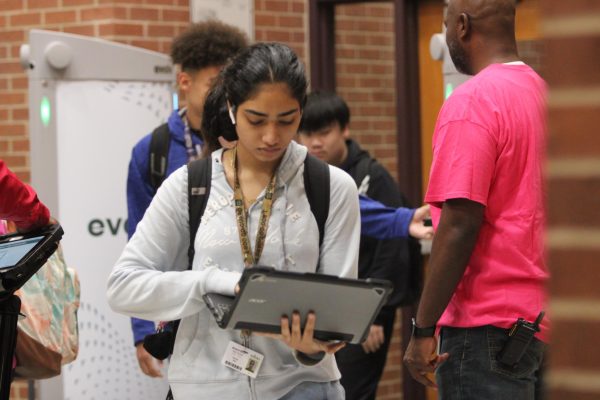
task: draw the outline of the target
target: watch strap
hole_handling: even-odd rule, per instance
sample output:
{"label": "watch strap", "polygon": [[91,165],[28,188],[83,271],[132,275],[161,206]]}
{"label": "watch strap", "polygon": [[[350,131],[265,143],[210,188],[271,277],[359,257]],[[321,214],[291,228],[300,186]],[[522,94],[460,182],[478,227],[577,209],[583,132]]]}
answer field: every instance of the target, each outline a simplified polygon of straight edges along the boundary
{"label": "watch strap", "polygon": [[435,324],[434,326],[426,327],[419,327],[416,323],[416,319],[412,317],[412,336],[416,338],[418,338],[433,337],[435,334],[436,328]]}

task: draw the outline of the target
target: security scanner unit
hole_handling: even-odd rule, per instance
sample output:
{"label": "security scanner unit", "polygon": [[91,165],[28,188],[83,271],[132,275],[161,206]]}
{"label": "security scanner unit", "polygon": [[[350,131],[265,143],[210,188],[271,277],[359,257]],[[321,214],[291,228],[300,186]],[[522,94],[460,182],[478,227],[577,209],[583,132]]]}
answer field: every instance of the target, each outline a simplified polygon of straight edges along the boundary
{"label": "security scanner unit", "polygon": [[106,301],[106,281],[127,240],[126,227],[126,181],[131,151],[137,141],[167,119],[173,108],[174,71],[168,55],[90,37],[33,29],[29,35],[29,43],[21,46],[21,62],[29,74],[29,115],[32,185],[66,231],[62,244],[67,264],[77,270],[81,284],[81,304],[78,315],[80,344],[79,355],[74,362],[65,366],[61,376],[40,382],[37,398],[42,400],[71,399],[93,399],[114,400],[123,398],[164,399],[168,389],[167,381],[147,377],[141,372],[136,358],[129,318],[112,312]]}
{"label": "security scanner unit", "polygon": [[[442,70],[444,82],[444,99],[447,99],[457,87],[468,80],[471,76],[458,72],[451,58],[448,47],[446,43],[446,28],[444,24],[442,24],[442,32],[433,35],[430,40],[430,54],[433,60],[442,61]],[[445,0],[444,17],[446,16],[448,4],[448,0]]]}

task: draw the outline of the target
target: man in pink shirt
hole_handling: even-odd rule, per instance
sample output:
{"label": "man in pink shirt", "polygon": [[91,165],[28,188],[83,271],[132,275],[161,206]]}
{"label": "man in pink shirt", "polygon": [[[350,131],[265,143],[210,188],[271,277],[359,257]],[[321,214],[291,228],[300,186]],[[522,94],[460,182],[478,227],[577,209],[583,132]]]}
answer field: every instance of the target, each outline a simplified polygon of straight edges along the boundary
{"label": "man in pink shirt", "polygon": [[[436,382],[443,400],[492,399],[522,400],[539,398],[540,372],[547,334],[546,318],[538,326],[533,323],[546,306],[545,283],[548,275],[544,261],[543,241],[544,225],[543,162],[545,146],[545,83],[531,68],[519,61],[514,30],[515,0],[450,0],[446,19],[448,44],[451,56],[458,70],[475,76],[456,90],[444,105],[438,118],[433,139],[433,162],[425,201],[429,203],[436,232],[432,248],[427,279],[413,326],[413,336],[403,358],[412,376],[421,383],[435,387],[436,383],[427,377],[427,373],[436,371]],[[523,356],[510,360],[501,357],[503,347],[519,344],[509,338],[509,331],[519,317],[532,324],[523,331],[535,333],[529,344],[522,347]],[[436,354],[436,325],[440,334],[440,355]]]}

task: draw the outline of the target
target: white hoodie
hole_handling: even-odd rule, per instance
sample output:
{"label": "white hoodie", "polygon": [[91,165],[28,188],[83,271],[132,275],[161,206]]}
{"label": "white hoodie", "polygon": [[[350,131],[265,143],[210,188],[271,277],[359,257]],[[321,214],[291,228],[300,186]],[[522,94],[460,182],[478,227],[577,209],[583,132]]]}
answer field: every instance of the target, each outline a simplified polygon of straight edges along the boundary
{"label": "white hoodie", "polygon": [[[299,363],[292,349],[278,340],[251,335],[249,347],[265,356],[257,378],[251,379],[222,365],[221,361],[230,340],[241,344],[240,331],[220,329],[202,300],[203,293],[212,292],[232,295],[244,267],[233,203],[233,191],[227,182],[222,164],[222,149],[212,153],[212,176],[210,196],[195,241],[195,256],[192,270],[187,270],[187,250],[189,242],[187,187],[187,167],[180,168],[164,181],[112,271],[108,283],[108,300],[114,311],[153,321],[182,319],[167,375],[176,400],[209,399],[232,400],[249,399],[276,400],[303,381],[324,382],[338,380],[340,375],[333,356],[327,355],[321,362],[311,366]],[[352,178],[340,169],[330,166],[330,208],[320,253],[318,246],[318,228],[304,190],[303,170],[307,149],[297,143],[291,142],[277,171],[275,198],[264,248],[259,264],[296,272],[313,272],[319,263],[321,273],[356,279],[360,233],[360,222],[357,189]],[[264,191],[249,209],[248,228],[251,243],[254,247]]]}

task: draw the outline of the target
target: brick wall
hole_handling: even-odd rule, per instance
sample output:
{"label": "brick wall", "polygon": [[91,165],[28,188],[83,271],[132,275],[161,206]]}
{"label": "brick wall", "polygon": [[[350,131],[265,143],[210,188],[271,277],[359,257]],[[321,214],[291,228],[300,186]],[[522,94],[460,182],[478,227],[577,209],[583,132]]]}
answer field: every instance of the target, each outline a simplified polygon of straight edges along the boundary
{"label": "brick wall", "polygon": [[[27,79],[19,64],[18,54],[20,45],[27,42],[27,31],[33,28],[48,29],[99,37],[162,52],[168,52],[171,39],[186,27],[189,19],[189,0],[0,0],[0,155],[23,180],[29,181],[29,147],[28,134]],[[384,3],[372,3],[368,5],[337,6],[336,29],[338,91],[347,99],[352,110],[352,130],[354,136],[396,176],[394,54],[392,6]],[[308,0],[255,0],[255,40],[260,41],[279,41],[290,45],[308,65]],[[396,326],[388,363],[381,385],[379,399],[399,399],[401,388],[400,374],[401,356],[398,326]],[[26,399],[26,385],[14,384],[12,400]]]}
{"label": "brick wall", "polygon": [[352,115],[350,128],[353,136],[365,147],[396,177],[396,157],[395,78],[395,55],[393,5],[388,3],[376,3],[372,4],[357,4],[337,6],[335,19],[336,29],[335,39],[336,43],[336,80],[337,90],[348,102]]}
{"label": "brick wall", "polygon": [[547,0],[542,2],[545,55],[544,75],[550,86],[549,106],[548,187],[549,229],[548,233],[549,263],[552,275],[550,288],[551,298],[551,317],[553,321],[552,345],[550,349],[550,370],[548,382],[551,400],[588,400],[600,398],[600,351],[596,343],[600,332],[600,275],[597,268],[600,254],[600,138],[597,133],[600,122],[600,13],[600,2],[581,0]]}
{"label": "brick wall", "polygon": [[17,175],[25,181],[29,181],[29,159],[27,89],[27,78],[19,63],[19,46],[28,41],[28,30],[35,28],[61,31],[104,38],[163,52],[168,52],[172,37],[186,27],[189,16],[188,0],[94,0],[1,0],[0,5],[0,155]]}
{"label": "brick wall", "polygon": [[[347,101],[351,111],[351,135],[366,149],[384,165],[396,180],[397,172],[395,71],[394,12],[393,4],[382,2],[380,3],[341,5],[336,7],[335,23],[336,69],[336,82],[337,92]],[[400,324],[397,322],[388,355],[388,361],[378,391],[378,399],[402,399],[401,364],[402,359]],[[401,318],[398,314],[397,321]]]}

